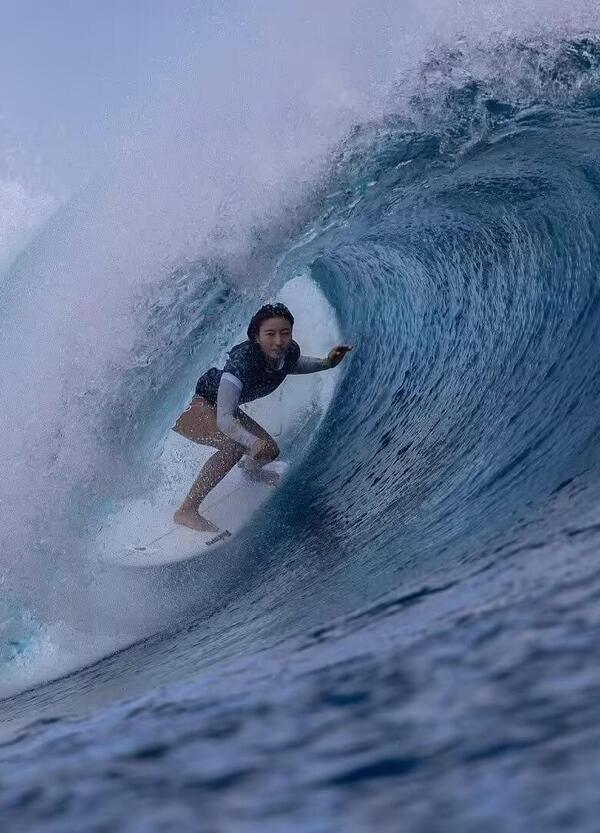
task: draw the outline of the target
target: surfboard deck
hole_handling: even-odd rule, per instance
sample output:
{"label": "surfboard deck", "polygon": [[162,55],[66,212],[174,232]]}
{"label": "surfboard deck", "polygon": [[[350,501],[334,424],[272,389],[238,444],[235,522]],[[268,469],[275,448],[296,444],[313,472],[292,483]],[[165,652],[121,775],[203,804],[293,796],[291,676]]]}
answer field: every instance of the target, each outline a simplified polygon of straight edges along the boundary
{"label": "surfboard deck", "polygon": [[[153,567],[179,562],[209,552],[213,552],[233,537],[244,527],[251,517],[273,493],[274,486],[251,480],[237,465],[209,494],[199,509],[200,514],[216,524],[218,531],[201,532],[173,523],[173,516],[176,506],[158,496],[126,502],[116,507],[104,524],[96,543],[97,552],[103,560],[123,566],[136,568]],[[283,477],[288,467],[284,461],[277,461],[264,467],[268,471],[273,471]]]}

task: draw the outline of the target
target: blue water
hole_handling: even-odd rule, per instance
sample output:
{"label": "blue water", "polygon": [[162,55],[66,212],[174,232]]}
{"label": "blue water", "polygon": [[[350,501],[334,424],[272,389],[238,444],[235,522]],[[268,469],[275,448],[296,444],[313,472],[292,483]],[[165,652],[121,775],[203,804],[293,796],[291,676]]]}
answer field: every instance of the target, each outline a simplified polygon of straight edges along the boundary
{"label": "blue water", "polygon": [[[274,235],[255,256],[277,258],[276,284],[306,269],[334,307],[344,338],[354,345],[329,410],[313,436],[285,449],[296,468],[257,522],[213,562],[200,559],[165,570],[152,580],[175,611],[166,627],[66,677],[34,687],[1,703],[5,740],[0,747],[0,809],[3,830],[217,831],[524,831],[597,831],[600,814],[600,563],[600,108],[600,43],[588,38],[553,45],[513,43],[504,47],[507,64],[518,54],[529,83],[513,87],[500,76],[445,85],[444,78],[461,69],[461,55],[441,54],[424,66],[411,100],[376,123],[358,125],[340,144],[321,183],[283,243]],[[148,304],[148,342],[174,319],[183,320],[181,347],[122,374],[123,389],[153,379],[130,422],[114,420],[110,448],[129,448],[131,424],[142,425],[146,451],[169,419],[169,378],[207,358],[231,321],[243,322],[254,299],[228,289],[228,275],[212,264],[195,265],[171,276],[185,300]],[[195,291],[208,300],[202,328],[186,325]]]}

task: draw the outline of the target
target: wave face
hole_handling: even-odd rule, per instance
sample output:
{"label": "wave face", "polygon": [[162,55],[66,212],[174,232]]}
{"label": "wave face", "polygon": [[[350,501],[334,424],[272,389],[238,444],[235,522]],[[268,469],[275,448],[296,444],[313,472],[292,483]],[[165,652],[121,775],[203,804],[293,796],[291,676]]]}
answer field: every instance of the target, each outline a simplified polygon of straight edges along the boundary
{"label": "wave face", "polygon": [[[446,94],[443,112],[434,112],[426,95],[413,100],[420,116],[410,128],[402,117],[356,132],[355,141],[339,162],[346,180],[326,201],[322,216],[309,231],[314,238],[295,258],[310,259],[313,276],[328,294],[356,349],[328,421],[300,478],[306,482],[297,516],[306,523],[313,514],[321,519],[332,559],[349,551],[380,577],[382,592],[394,574],[481,557],[489,541],[578,480],[594,481],[597,461],[599,375],[596,361],[600,336],[598,282],[598,168],[594,148],[597,137],[598,48],[587,42],[566,45],[538,80],[538,99],[527,103],[496,98],[492,84],[468,82]],[[529,65],[548,57],[534,46],[518,47]],[[568,100],[566,86],[580,89]],[[457,69],[457,57],[445,71]]]}
{"label": "wave face", "polygon": [[[448,104],[443,134],[409,133],[402,121],[380,127],[367,154],[351,160],[352,198],[348,212],[333,197],[326,237],[315,241],[314,275],[331,293],[344,328],[357,342],[356,354],[331,417],[331,429],[317,447],[319,464],[307,478],[314,487],[315,500],[326,500],[335,514],[335,528],[354,550],[377,550],[379,564],[393,554],[396,568],[431,557],[456,560],[459,553],[482,552],[477,537],[514,523],[515,516],[544,501],[566,480],[595,470],[598,404],[598,169],[594,146],[598,131],[596,91],[583,92],[567,106],[535,105],[521,107],[495,99],[484,86],[465,85]],[[584,59],[594,80],[598,56],[583,43],[554,67],[556,77]]]}
{"label": "wave face", "polygon": [[[192,562],[155,577],[152,592],[185,599],[169,629],[68,678],[5,703],[9,723],[22,723],[33,708],[39,716],[78,712],[85,704],[111,701],[115,692],[135,694],[175,680],[197,678],[104,710],[76,725],[23,730],[17,751],[8,752],[17,775],[26,765],[30,792],[18,813],[44,816],[42,785],[50,780],[64,820],[74,824],[89,807],[84,796],[65,784],[64,767],[77,765],[103,733],[93,760],[86,758],[88,793],[103,797],[96,819],[116,825],[116,806],[141,814],[158,812],[139,775],[162,784],[164,821],[192,830],[196,805],[230,829],[324,830],[327,818],[347,829],[395,829],[400,811],[406,830],[474,830],[491,818],[509,830],[517,818],[531,830],[594,829],[598,811],[598,664],[597,624],[600,463],[600,44],[588,38],[549,45],[517,42],[468,60],[458,47],[424,63],[409,95],[377,122],[357,126],[332,161],[332,171],[312,217],[279,260],[276,284],[307,270],[333,307],[344,338],[354,345],[328,410],[307,447],[288,446],[296,468],[264,513],[217,563]],[[249,300],[216,292],[214,299],[241,323]],[[18,780],[9,775],[3,818],[17,818]],[[144,414],[147,445],[158,429],[150,405],[169,396],[160,389]],[[201,348],[223,340],[218,317]],[[519,67],[507,81],[501,66]]]}

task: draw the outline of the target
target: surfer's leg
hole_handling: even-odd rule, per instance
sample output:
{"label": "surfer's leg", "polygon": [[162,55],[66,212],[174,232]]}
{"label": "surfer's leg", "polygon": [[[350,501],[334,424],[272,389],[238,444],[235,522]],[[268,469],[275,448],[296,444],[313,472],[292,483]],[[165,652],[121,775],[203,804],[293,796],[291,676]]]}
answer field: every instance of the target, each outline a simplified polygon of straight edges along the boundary
{"label": "surfer's leg", "polygon": [[216,407],[202,397],[194,396],[190,404],[181,414],[172,428],[175,432],[196,443],[218,447],[220,438],[224,436],[218,429],[216,421]]}
{"label": "surfer's leg", "polygon": [[216,419],[216,408],[201,397],[194,397],[190,405],[181,415],[172,429],[189,439],[200,444],[214,446],[217,450],[204,465],[185,499],[174,515],[175,522],[200,531],[218,531],[217,527],[198,513],[199,506],[209,493],[237,463],[243,455],[244,449],[218,430]]}
{"label": "surfer's leg", "polygon": [[266,446],[258,461],[262,465],[266,463],[274,461],[280,454],[280,450],[278,444],[268,432],[258,423],[243,411],[238,410],[236,417],[244,428],[251,433],[265,442]]}
{"label": "surfer's leg", "polygon": [[265,442],[265,446],[259,458],[246,457],[240,462],[240,466],[252,480],[270,485],[275,485],[279,482],[280,476],[277,472],[264,469],[265,465],[276,460],[280,453],[278,444],[264,428],[245,413],[239,409],[237,417],[244,428]]}
{"label": "surfer's leg", "polygon": [[198,513],[199,506],[209,493],[225,476],[236,464],[241,458],[243,454],[243,447],[232,442],[230,448],[222,448],[216,451],[203,466],[198,476],[192,485],[188,494],[174,516],[174,522],[202,531],[217,531],[217,527]]}
{"label": "surfer's leg", "polygon": [[[203,445],[211,445],[218,449],[239,448],[236,443],[219,430],[216,419],[216,407],[202,397],[195,395],[190,404],[177,420],[172,429],[186,438]],[[279,455],[279,448],[276,442],[263,427],[239,408],[235,416],[244,428],[257,437],[265,441],[266,447],[260,459],[261,464],[275,460]]]}

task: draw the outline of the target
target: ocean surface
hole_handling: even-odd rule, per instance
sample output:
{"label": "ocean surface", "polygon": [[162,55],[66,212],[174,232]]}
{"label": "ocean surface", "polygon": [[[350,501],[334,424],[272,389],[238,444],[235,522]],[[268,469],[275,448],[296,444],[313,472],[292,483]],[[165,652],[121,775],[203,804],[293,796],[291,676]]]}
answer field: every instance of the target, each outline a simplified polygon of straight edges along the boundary
{"label": "ocean surface", "polygon": [[[90,284],[76,309],[56,279],[103,206],[106,185],[86,190],[54,213],[12,261],[2,285],[4,415],[0,427],[5,433],[19,397],[33,388],[52,419],[36,422],[29,411],[3,483],[0,649],[0,814],[2,831],[248,832],[414,831],[418,833],[597,833],[600,815],[600,41],[593,33],[575,37],[506,38],[490,48],[467,45],[432,50],[406,82],[389,86],[381,113],[344,131],[291,211],[256,228],[243,261],[213,252],[166,266],[160,279],[135,294],[134,339],[120,342],[95,327],[102,293]],[[196,377],[232,344],[255,307],[301,275],[319,294],[331,334],[354,346],[327,398],[282,408],[279,441],[292,472],[242,534],[217,552],[154,571],[120,569],[94,558],[94,538],[114,503],[145,495],[154,481],[169,427],[192,392]],[[59,360],[44,346],[44,314],[75,339]],[[250,263],[258,274],[269,263],[268,282],[252,290],[235,279]],[[125,304],[115,283],[105,320],[117,320]],[[296,295],[309,335],[311,305]]]}

